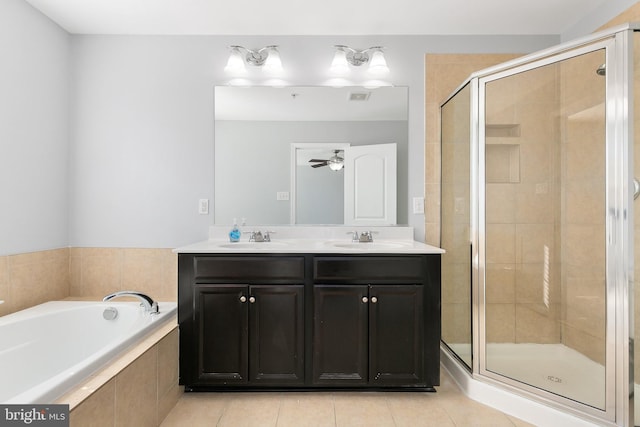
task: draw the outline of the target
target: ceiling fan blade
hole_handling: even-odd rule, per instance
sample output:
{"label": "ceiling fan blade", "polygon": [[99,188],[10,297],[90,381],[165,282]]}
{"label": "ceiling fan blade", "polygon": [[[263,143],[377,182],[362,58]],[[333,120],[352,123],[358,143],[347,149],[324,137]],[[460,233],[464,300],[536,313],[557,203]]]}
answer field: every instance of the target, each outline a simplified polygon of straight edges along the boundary
{"label": "ceiling fan blade", "polygon": [[324,162],[312,165],[311,166],[312,168],[316,168],[320,167],[327,166],[328,163],[325,160]]}
{"label": "ceiling fan blade", "polygon": [[329,160],[325,159],[310,159],[309,162],[326,162]]}

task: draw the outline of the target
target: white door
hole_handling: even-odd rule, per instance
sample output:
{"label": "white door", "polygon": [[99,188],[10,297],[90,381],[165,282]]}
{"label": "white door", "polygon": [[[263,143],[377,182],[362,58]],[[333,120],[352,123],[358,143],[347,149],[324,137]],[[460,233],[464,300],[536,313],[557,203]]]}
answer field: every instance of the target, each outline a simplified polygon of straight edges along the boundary
{"label": "white door", "polygon": [[397,166],[396,143],[361,146],[354,146],[344,149],[344,224],[349,225],[396,225],[397,195],[397,181],[396,174]]}

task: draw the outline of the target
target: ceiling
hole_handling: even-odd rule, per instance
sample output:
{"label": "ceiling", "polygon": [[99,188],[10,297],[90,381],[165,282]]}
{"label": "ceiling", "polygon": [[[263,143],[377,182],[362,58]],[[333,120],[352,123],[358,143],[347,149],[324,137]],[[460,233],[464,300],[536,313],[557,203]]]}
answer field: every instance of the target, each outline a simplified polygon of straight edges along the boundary
{"label": "ceiling", "polygon": [[608,0],[356,0],[319,0],[313,1],[293,0],[33,0],[26,0],[70,33],[77,34],[262,35],[426,35],[561,34]]}

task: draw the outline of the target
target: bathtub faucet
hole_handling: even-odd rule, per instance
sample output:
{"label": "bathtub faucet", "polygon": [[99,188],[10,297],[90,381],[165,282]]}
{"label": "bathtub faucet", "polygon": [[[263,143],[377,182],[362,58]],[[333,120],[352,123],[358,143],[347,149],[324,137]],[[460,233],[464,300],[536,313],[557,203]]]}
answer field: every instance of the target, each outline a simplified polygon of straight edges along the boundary
{"label": "bathtub faucet", "polygon": [[142,305],[143,305],[146,313],[155,314],[159,312],[158,304],[150,297],[142,293],[134,291],[120,291],[108,295],[103,298],[105,302],[118,297],[134,297],[140,300]]}

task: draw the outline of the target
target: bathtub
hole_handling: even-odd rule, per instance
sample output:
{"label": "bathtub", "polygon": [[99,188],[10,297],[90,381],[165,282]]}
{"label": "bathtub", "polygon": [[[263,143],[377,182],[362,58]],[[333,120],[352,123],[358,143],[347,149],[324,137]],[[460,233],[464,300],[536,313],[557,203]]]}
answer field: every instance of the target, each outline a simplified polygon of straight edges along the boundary
{"label": "bathtub", "polygon": [[[0,318],[0,402],[7,404],[51,403],[66,392],[82,382],[93,373],[108,364],[110,360],[122,353],[137,342],[171,320],[175,321],[176,303],[159,303],[160,313],[156,315],[144,314],[138,302],[122,302],[52,301],[15,313]],[[115,308],[118,315],[112,320],[107,320],[102,316],[106,308]]]}

